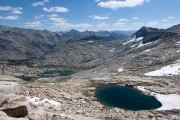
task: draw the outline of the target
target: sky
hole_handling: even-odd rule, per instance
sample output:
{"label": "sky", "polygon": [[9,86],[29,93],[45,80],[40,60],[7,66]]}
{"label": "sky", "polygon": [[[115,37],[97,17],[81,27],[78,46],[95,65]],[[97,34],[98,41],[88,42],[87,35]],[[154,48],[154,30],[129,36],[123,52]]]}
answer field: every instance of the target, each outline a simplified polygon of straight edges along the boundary
{"label": "sky", "polygon": [[180,0],[0,0],[0,25],[4,25],[6,26],[33,29],[44,30],[44,29],[52,31],[66,31],[72,29],[76,29],[81,31],[88,30],[96,31],[101,30],[106,30],[110,31],[115,30],[138,30],[143,26],[159,28],[167,28],[173,25],[180,23]]}

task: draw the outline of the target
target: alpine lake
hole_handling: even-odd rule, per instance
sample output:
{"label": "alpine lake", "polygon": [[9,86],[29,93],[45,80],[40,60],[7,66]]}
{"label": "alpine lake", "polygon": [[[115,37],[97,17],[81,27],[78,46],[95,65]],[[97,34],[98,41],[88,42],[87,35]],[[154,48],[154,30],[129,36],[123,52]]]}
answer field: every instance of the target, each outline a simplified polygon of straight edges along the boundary
{"label": "alpine lake", "polygon": [[96,89],[96,94],[97,100],[101,103],[106,106],[113,107],[121,108],[122,109],[135,111],[146,110],[153,110],[161,107],[163,105],[153,96],[151,96],[143,94],[142,91],[139,90],[132,87],[125,86],[111,85],[105,85]]}

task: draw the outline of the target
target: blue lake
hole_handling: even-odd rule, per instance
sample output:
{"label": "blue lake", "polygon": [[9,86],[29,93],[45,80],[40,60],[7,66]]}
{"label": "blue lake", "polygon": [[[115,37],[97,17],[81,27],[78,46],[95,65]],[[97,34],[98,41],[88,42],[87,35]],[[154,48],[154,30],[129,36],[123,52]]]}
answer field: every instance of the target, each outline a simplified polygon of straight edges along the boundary
{"label": "blue lake", "polygon": [[44,77],[48,77],[59,76],[68,76],[74,74],[74,72],[72,71],[67,70],[61,71],[57,70],[59,71],[47,71],[43,73],[39,73],[38,76]]}
{"label": "blue lake", "polygon": [[140,91],[136,89],[135,88],[115,85],[105,85],[105,86],[97,88],[96,92],[96,96],[99,102],[105,105],[112,107],[116,107],[128,110],[138,111],[139,110],[151,110],[156,109],[161,107],[162,105],[155,97],[146,95],[144,94]]}

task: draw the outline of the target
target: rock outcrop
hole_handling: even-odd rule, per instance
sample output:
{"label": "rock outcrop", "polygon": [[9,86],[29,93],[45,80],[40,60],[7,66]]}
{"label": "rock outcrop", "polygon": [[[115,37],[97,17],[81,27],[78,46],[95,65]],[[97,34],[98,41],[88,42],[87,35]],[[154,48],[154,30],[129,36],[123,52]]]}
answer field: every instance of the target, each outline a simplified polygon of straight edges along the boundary
{"label": "rock outcrop", "polygon": [[16,93],[21,93],[21,88],[19,84],[14,82],[1,81],[0,88],[0,93],[13,93],[18,94]]}
{"label": "rock outcrop", "polygon": [[0,120],[47,120],[46,113],[41,107],[37,106],[37,108],[34,108],[34,106],[31,106],[29,100],[23,95],[18,95],[22,93],[22,86],[18,83],[15,82],[1,81],[0,88]]}

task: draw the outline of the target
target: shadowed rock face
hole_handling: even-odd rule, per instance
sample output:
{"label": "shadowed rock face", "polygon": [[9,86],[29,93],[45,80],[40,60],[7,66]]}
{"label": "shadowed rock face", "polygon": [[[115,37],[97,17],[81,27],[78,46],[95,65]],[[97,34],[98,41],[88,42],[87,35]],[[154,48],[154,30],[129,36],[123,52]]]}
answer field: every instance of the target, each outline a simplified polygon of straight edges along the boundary
{"label": "shadowed rock face", "polygon": [[180,33],[180,24],[176,25],[175,25],[171,27],[166,30],[167,32]]}
{"label": "shadowed rock face", "polygon": [[19,106],[15,108],[11,108],[2,110],[4,112],[8,115],[8,116],[17,118],[24,117],[27,115],[28,115],[28,111],[26,106]]}
{"label": "shadowed rock face", "polygon": [[170,28],[166,30],[154,28],[148,27],[143,27],[135,33],[133,35],[137,37],[137,38],[139,37],[143,37],[143,44],[145,44],[149,42],[158,41],[156,40],[162,39],[173,36],[177,35],[177,31],[175,29],[177,28],[173,27],[175,28]]}

